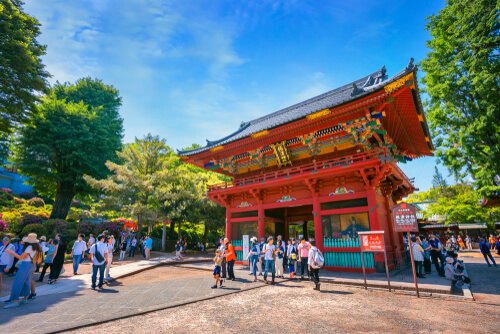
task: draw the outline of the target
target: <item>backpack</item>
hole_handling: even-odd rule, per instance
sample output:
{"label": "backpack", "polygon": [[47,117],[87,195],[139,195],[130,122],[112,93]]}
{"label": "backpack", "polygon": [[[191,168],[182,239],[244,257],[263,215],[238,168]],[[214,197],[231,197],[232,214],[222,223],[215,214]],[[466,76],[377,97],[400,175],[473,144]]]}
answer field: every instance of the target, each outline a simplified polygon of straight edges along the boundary
{"label": "backpack", "polygon": [[322,268],[324,265],[324,259],[323,255],[320,250],[316,248],[316,250],[314,250],[314,257],[313,255],[314,263],[314,267],[318,268]]}
{"label": "backpack", "polygon": [[37,252],[33,258],[32,259],[32,263],[36,265],[40,265],[43,261],[43,253],[41,252]]}
{"label": "backpack", "polygon": [[103,262],[105,259],[102,254],[98,251],[97,242],[94,245],[94,255],[97,261],[99,262]]}

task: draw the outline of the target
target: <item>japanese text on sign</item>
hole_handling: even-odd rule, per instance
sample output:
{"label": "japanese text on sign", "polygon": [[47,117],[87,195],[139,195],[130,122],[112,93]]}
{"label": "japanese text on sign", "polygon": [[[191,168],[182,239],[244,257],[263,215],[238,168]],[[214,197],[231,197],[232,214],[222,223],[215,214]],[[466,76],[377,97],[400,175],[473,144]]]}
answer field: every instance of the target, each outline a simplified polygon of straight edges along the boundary
{"label": "japanese text on sign", "polygon": [[416,209],[413,205],[406,203],[401,203],[393,208],[393,215],[395,224],[395,228],[396,232],[418,232],[418,224],[416,216]]}
{"label": "japanese text on sign", "polygon": [[361,238],[362,243],[362,247],[364,251],[383,251],[384,247],[383,243],[382,236],[381,234],[373,234],[371,235],[362,235]]}

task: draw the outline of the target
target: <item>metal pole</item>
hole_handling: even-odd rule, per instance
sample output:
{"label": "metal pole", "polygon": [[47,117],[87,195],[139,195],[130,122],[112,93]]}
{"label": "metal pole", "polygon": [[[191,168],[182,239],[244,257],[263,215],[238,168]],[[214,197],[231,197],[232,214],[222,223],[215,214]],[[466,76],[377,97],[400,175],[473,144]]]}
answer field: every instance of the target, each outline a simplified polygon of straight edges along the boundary
{"label": "metal pole", "polygon": [[365,290],[367,289],[366,274],[365,268],[364,255],[363,247],[361,244],[361,251],[362,265],[364,280],[364,286]]}
{"label": "metal pole", "polygon": [[410,236],[410,232],[408,230],[407,234],[409,245],[411,260],[412,267],[414,280],[415,284],[416,293],[418,298],[419,298],[419,293],[417,279],[416,275],[414,259],[413,257],[412,244]]}
{"label": "metal pole", "polygon": [[384,251],[384,255],[385,267],[387,275],[388,285],[389,292],[391,292],[390,279],[389,271],[388,266],[386,250],[386,248],[384,234],[382,234],[382,238]]}

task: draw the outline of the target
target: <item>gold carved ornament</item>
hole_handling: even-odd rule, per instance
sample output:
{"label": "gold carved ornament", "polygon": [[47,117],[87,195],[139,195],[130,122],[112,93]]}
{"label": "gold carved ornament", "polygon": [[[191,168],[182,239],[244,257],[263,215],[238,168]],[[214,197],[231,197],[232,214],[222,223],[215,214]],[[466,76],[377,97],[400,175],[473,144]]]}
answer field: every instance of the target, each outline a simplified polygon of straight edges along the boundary
{"label": "gold carved ornament", "polygon": [[403,86],[410,80],[412,80],[412,82],[410,88],[416,89],[415,88],[415,79],[413,73],[414,72],[411,72],[403,77],[389,84],[384,87],[386,93],[387,92],[391,92]]}
{"label": "gold carved ornament", "polygon": [[277,163],[279,168],[281,168],[284,166],[288,165],[292,166],[286,145],[285,146],[286,141],[282,141],[282,142],[274,144],[269,145],[273,150],[276,157]]}

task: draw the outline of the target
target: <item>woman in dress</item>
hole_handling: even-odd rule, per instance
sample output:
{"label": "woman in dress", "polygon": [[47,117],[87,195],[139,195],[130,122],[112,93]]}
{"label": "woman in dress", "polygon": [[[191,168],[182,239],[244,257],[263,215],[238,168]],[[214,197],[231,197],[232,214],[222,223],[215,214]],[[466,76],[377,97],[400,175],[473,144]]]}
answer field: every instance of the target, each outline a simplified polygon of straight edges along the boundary
{"label": "woman in dress", "polygon": [[66,252],[68,248],[68,242],[66,237],[59,234],[56,235],[56,240],[58,240],[58,247],[54,258],[52,263],[51,270],[48,283],[52,284],[56,283],[63,268],[64,260]]}

